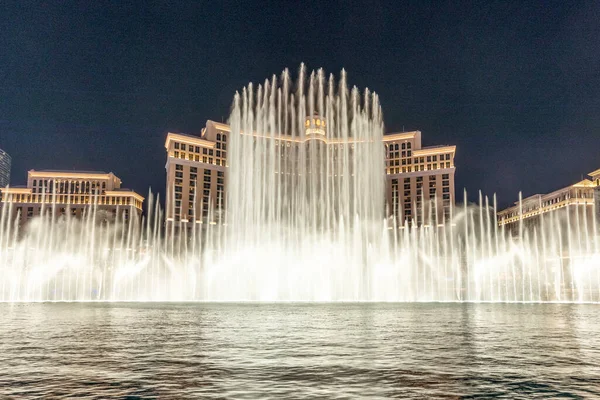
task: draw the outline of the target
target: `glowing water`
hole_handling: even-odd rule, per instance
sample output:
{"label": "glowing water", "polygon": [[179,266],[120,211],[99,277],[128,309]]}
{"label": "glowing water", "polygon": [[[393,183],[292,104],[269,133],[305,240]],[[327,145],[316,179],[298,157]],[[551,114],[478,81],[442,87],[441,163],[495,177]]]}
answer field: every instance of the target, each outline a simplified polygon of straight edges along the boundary
{"label": "glowing water", "polygon": [[93,300],[177,301],[182,300],[339,301],[600,301],[600,242],[597,221],[577,208],[561,217],[559,213],[546,214],[536,230],[520,229],[516,236],[497,228],[494,209],[480,196],[479,206],[462,206],[452,210],[452,219],[440,227],[430,224],[419,228],[399,227],[395,219],[385,219],[383,126],[381,110],[376,94],[347,89],[344,71],[338,84],[319,71],[307,77],[302,69],[295,92],[287,71],[278,79],[267,80],[255,90],[251,84],[235,97],[230,120],[231,128],[227,178],[227,211],[224,224],[197,224],[175,236],[162,232],[163,216],[150,193],[147,217],[144,221],[100,223],[94,206],[83,220],[47,215],[32,222],[24,232],[19,232],[8,207],[4,207],[0,219],[0,301]]}

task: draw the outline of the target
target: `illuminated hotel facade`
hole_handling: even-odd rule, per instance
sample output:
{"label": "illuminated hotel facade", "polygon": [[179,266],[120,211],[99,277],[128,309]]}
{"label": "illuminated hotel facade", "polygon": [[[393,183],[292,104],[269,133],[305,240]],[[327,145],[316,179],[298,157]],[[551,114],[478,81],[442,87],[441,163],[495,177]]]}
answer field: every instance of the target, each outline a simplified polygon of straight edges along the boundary
{"label": "illuminated hotel facade", "polygon": [[96,206],[98,211],[104,211],[109,218],[118,218],[126,220],[141,216],[144,198],[132,190],[121,188],[121,180],[112,173],[96,172],[60,171],[45,170],[39,171],[30,169],[26,186],[1,188],[2,194],[2,207],[9,207],[15,219],[19,215],[19,221],[22,225],[35,216],[55,210],[57,216],[68,214],[78,218],[82,216],[84,211]]}
{"label": "illuminated hotel facade", "polygon": [[549,215],[553,213],[568,213],[569,217],[580,218],[588,218],[590,225],[593,220],[600,221],[599,207],[600,197],[600,168],[588,174],[590,178],[546,194],[536,194],[516,202],[513,206],[498,212],[497,217],[498,225],[512,231],[516,231],[522,223],[524,227],[535,226],[539,223],[541,215]]}
{"label": "illuminated hotel facade", "polygon": [[10,181],[11,162],[11,158],[9,154],[4,151],[5,150],[0,149],[0,188],[3,188],[9,185]]}
{"label": "illuminated hotel facade", "polygon": [[[395,216],[396,225],[415,222],[420,225],[429,221],[439,225],[450,217],[451,209],[455,202],[454,185],[455,166],[454,161],[456,146],[444,146],[422,147],[420,131],[384,134],[382,144],[385,148],[386,193],[388,217]],[[166,169],[166,220],[168,225],[172,222],[185,224],[198,223],[218,223],[223,216],[225,208],[225,184],[227,176],[227,166],[228,142],[230,131],[229,125],[209,120],[199,136],[177,133],[168,133],[165,143],[167,156]],[[307,118],[305,135],[307,139],[318,134],[322,128],[316,127],[316,119]],[[279,136],[280,141],[293,141],[291,137]]]}

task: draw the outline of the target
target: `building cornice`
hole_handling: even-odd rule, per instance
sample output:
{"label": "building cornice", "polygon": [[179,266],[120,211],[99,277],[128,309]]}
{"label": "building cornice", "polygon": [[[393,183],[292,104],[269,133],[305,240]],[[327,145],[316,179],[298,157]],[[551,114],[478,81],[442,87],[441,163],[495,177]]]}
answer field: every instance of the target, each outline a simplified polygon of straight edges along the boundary
{"label": "building cornice", "polygon": [[456,149],[456,145],[451,145],[449,146],[442,146],[428,147],[420,149],[413,150],[413,155],[416,156],[421,156],[434,155],[442,153],[455,153]]}
{"label": "building cornice", "polygon": [[590,176],[595,179],[596,177],[600,177],[600,169],[596,169],[598,170],[593,171],[587,174]]}
{"label": "building cornice", "polygon": [[58,178],[86,179],[107,179],[116,178],[120,183],[120,179],[112,173],[101,173],[87,172],[65,171],[42,171],[30,170],[27,175],[31,178],[49,178],[53,179]]}
{"label": "building cornice", "polygon": [[421,134],[421,131],[413,131],[409,132],[395,133],[384,134],[383,137],[383,142],[412,139],[416,138],[417,136]]}
{"label": "building cornice", "polygon": [[199,137],[195,137],[183,134],[169,132],[166,139],[165,144],[165,148],[168,149],[171,140],[175,141],[204,147],[209,148],[214,148],[216,143]]}

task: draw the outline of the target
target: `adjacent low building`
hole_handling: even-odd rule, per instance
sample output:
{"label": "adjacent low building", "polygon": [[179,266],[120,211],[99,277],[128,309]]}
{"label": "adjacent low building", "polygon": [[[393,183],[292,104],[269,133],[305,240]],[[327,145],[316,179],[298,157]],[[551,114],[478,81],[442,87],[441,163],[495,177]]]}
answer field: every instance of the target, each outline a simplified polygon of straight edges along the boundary
{"label": "adjacent low building", "polygon": [[28,175],[27,185],[23,187],[10,187],[2,188],[2,207],[10,206],[15,218],[19,217],[22,224],[34,217],[53,210],[59,215],[69,214],[75,217],[81,217],[86,210],[94,206],[99,210],[104,212],[107,217],[127,219],[141,216],[144,198],[133,190],[121,188],[121,181],[114,173],[77,171],[29,170]]}
{"label": "adjacent low building", "polygon": [[[441,224],[449,218],[455,201],[454,179],[455,169],[454,158],[457,146],[444,146],[422,147],[421,131],[393,133],[384,135],[382,144],[385,148],[385,162],[386,192],[388,216],[395,216],[396,225],[415,222],[419,225],[428,223]],[[230,132],[229,125],[209,120],[199,136],[179,133],[168,133],[165,144],[167,154],[166,171],[166,222],[187,223],[218,223],[225,208],[225,185],[227,170],[228,139]],[[313,134],[311,118],[307,117],[307,139]],[[286,141],[285,136],[279,140]]]}
{"label": "adjacent low building", "polygon": [[591,179],[584,179],[574,184],[557,190],[547,194],[536,194],[520,200],[514,203],[515,205],[497,213],[498,226],[503,226],[508,230],[516,230],[520,226],[528,227],[534,226],[539,222],[540,216],[558,212],[570,212],[569,216],[577,218],[588,218],[590,222],[595,219],[600,220],[598,201],[600,198],[600,168],[588,174]]}

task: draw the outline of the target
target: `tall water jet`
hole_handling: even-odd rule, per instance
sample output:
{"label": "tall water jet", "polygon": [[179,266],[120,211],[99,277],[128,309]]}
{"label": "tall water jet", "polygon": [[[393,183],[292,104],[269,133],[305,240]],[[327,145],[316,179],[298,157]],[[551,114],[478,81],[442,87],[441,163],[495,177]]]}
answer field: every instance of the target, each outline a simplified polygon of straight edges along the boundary
{"label": "tall water jet", "polygon": [[211,298],[255,300],[353,300],[369,298],[371,269],[376,263],[372,249],[381,246],[384,215],[384,149],[382,145],[383,124],[381,110],[377,95],[367,90],[361,95],[356,87],[348,89],[344,70],[337,85],[333,76],[326,78],[322,69],[308,75],[302,65],[295,86],[287,70],[256,88],[251,84],[235,95],[230,118],[231,131],[229,146],[227,213],[224,250],[218,263],[208,267],[222,278],[216,282],[206,281]]}

